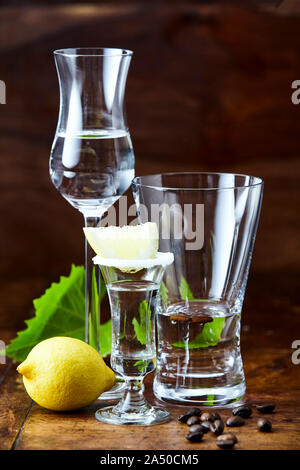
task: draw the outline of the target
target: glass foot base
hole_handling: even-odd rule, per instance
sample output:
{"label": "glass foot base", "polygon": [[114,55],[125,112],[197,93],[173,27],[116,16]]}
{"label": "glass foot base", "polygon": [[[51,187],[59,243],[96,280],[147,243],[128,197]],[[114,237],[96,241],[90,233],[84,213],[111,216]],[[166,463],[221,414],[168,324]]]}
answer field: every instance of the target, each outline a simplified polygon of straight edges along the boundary
{"label": "glass foot base", "polygon": [[123,397],[125,389],[125,382],[122,381],[118,381],[113,387],[113,388],[106,392],[105,392],[98,397],[98,400],[106,400],[104,401],[113,400],[119,400]]}
{"label": "glass foot base", "polygon": [[194,389],[186,387],[176,388],[167,384],[163,384],[156,379],[154,381],[154,393],[157,398],[166,403],[173,403],[179,405],[189,405],[214,408],[231,408],[239,404],[242,404],[246,389],[244,381],[233,386],[202,388],[194,388]]}
{"label": "glass foot base", "polygon": [[120,413],[114,409],[116,407],[106,407],[96,411],[95,416],[97,420],[107,423],[112,424],[119,425],[123,425],[127,424],[145,426],[153,425],[166,422],[170,420],[171,416],[169,412],[163,409],[152,407],[146,412],[142,413]]}

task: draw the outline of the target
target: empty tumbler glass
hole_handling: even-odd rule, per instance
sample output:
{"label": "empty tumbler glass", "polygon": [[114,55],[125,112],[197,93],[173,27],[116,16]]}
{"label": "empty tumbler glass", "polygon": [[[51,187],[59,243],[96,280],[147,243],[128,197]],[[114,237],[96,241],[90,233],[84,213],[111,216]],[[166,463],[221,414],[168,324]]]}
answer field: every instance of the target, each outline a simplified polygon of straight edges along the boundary
{"label": "empty tumbler glass", "polygon": [[157,367],[154,383],[154,394],[161,399],[179,403],[221,406],[228,405],[242,398],[245,392],[245,380],[240,349],[240,328],[242,307],[261,205],[263,189],[263,182],[260,178],[246,175],[219,173],[172,173],[138,177],[133,180],[133,190],[140,223],[157,222],[160,230],[160,252],[169,251],[174,253],[174,263],[166,269],[161,288],[161,310],[157,313],[158,345]]}

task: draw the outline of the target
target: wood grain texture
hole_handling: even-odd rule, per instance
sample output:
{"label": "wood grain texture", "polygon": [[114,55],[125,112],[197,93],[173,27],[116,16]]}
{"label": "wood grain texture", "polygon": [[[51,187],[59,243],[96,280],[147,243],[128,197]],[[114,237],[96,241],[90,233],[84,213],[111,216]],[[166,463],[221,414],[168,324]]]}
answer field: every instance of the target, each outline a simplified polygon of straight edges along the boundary
{"label": "wood grain texture", "polygon": [[[260,434],[256,428],[256,422],[259,415],[254,411],[253,416],[244,427],[236,430],[239,442],[236,449],[300,449],[300,382],[299,365],[292,363],[292,343],[300,329],[300,318],[297,305],[293,300],[293,294],[296,300],[296,279],[289,286],[292,298],[283,297],[280,285],[285,293],[287,289],[288,278],[270,278],[267,283],[263,274],[252,278],[244,310],[241,340],[247,387],[246,399],[249,403],[276,402],[276,412],[270,416],[274,430],[271,434]],[[182,413],[182,408],[169,406],[173,420],[163,425],[142,428],[110,426],[98,422],[94,417],[95,410],[104,404],[98,401],[91,406],[73,413],[56,413],[43,409],[35,404],[31,409],[31,402],[21,384],[20,378],[15,371],[15,366],[11,366],[10,373],[3,377],[0,392],[4,397],[0,415],[0,429],[5,438],[2,442],[2,448],[31,449],[149,449],[215,449],[215,438],[211,435],[206,435],[202,443],[192,444],[185,439],[187,428],[176,421],[177,416]],[[152,395],[152,374],[146,378],[147,397],[151,403],[160,404]],[[230,410],[220,410],[221,415],[225,418],[231,414]],[[264,281],[264,290],[260,289]]]}
{"label": "wood grain texture", "polygon": [[[173,420],[158,427],[143,427],[139,429],[126,426],[113,426],[100,423],[95,420],[93,413],[96,407],[88,414],[54,417],[43,411],[33,408],[30,418],[26,423],[17,449],[78,449],[125,450],[143,449],[162,450],[177,450],[181,449],[194,450],[216,450],[216,438],[210,433],[205,435],[201,443],[194,444],[184,439],[189,429],[186,425],[179,424],[176,418],[179,413],[173,412]],[[281,406],[277,414],[271,417],[274,432],[267,434],[258,432],[256,422],[259,417],[257,413],[247,421],[246,425],[239,429],[225,428],[236,433],[239,442],[234,449],[263,450],[275,450],[300,449],[299,418],[292,418],[293,414],[286,411],[285,406]],[[227,410],[219,413],[225,419],[232,414]]]}
{"label": "wood grain texture", "polygon": [[[113,426],[98,422],[94,416],[94,412],[101,406],[108,406],[98,401],[91,406],[79,411],[71,413],[54,413],[34,405],[24,425],[18,440],[17,449],[103,449],[107,450],[120,449],[124,450],[141,449],[189,449],[216,449],[215,438],[211,433],[205,435],[201,443],[193,444],[185,439],[188,427],[177,422],[177,418],[185,408],[168,406],[172,414],[172,420],[168,423],[151,427]],[[300,408],[299,404],[300,390],[293,387],[299,382],[297,366],[292,365],[290,357],[290,350],[270,348],[255,348],[244,355],[248,390],[246,401],[253,405],[257,403],[275,401],[277,410],[272,414],[267,416],[273,423],[273,432],[269,434],[263,434],[257,430],[257,419],[262,417],[253,406],[253,414],[251,418],[246,420],[246,425],[239,429],[227,428],[227,430],[235,432],[239,441],[235,449],[278,449],[300,449]],[[162,406],[161,402],[154,398],[151,390],[152,378],[147,377],[147,396],[150,402]],[[222,410],[217,410],[224,419],[231,416],[231,410]]]}
{"label": "wood grain texture", "polygon": [[[256,174],[265,178],[265,191],[262,214],[252,266],[255,271],[300,271],[298,202],[300,198],[298,181],[300,145],[298,135],[300,107],[291,103],[291,84],[298,76],[300,65],[299,15],[288,11],[280,15],[281,7],[270,9],[240,7],[225,2],[209,4],[199,2],[192,5],[122,4],[111,3],[100,5],[56,5],[2,8],[0,22],[0,78],[7,83],[7,104],[0,107],[0,181],[2,192],[0,211],[5,222],[1,227],[0,277],[5,280],[25,277],[53,279],[69,271],[70,263],[83,263],[82,217],[52,188],[48,173],[48,158],[57,120],[59,96],[57,79],[52,53],[53,49],[69,46],[107,45],[128,47],[135,51],[129,73],[126,98],[128,119],[136,155],[136,174],[177,170],[232,171]],[[22,321],[26,313],[10,314],[6,315],[9,328]],[[2,307],[12,311],[9,297]],[[38,287],[31,296],[40,294]],[[1,323],[7,320],[1,315]]]}
{"label": "wood grain texture", "polygon": [[15,372],[15,365],[9,362],[6,368],[2,373],[0,383],[0,394],[1,398],[0,403],[0,450],[7,450],[12,449],[17,441],[18,435],[31,408],[32,402],[30,398],[27,394],[24,388],[21,376]]}

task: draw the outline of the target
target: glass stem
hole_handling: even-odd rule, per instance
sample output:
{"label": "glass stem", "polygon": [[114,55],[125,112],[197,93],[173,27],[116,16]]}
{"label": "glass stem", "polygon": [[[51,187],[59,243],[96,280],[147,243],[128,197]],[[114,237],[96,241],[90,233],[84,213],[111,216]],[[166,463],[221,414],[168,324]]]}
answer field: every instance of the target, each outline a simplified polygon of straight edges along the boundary
{"label": "glass stem", "polygon": [[[92,259],[96,255],[85,237],[85,341],[100,353],[100,270],[98,265],[94,265]],[[100,225],[100,217],[92,217],[84,215],[84,219],[85,227],[96,227]]]}
{"label": "glass stem", "polygon": [[120,401],[114,408],[115,411],[119,413],[143,413],[151,408],[144,396],[144,389],[143,378],[139,378],[131,379],[125,378],[125,389],[123,397]]}

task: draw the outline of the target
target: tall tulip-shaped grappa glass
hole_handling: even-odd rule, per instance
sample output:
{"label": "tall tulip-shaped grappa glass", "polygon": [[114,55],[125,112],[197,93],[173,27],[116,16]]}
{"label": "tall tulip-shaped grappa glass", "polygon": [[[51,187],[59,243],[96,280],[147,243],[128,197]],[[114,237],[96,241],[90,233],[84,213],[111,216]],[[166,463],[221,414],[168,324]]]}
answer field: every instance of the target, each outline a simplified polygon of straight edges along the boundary
{"label": "tall tulip-shaped grappa glass", "polygon": [[[54,53],[60,88],[60,108],[57,128],[51,151],[50,162],[50,176],[55,187],[68,202],[83,214],[85,227],[98,227],[104,213],[128,188],[134,176],[134,154],[123,104],[127,74],[133,52],[128,50],[109,48],[75,48],[56,50]],[[100,273],[98,267],[93,268],[92,258],[93,252],[85,240],[86,298],[85,325],[87,342],[100,352],[100,342],[99,327],[100,323],[99,296]]]}

